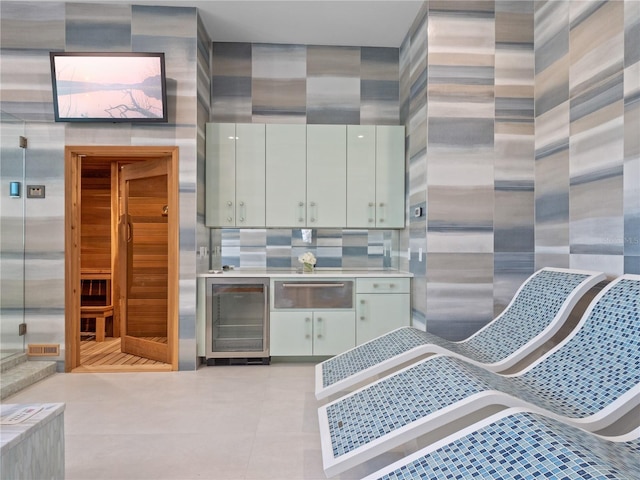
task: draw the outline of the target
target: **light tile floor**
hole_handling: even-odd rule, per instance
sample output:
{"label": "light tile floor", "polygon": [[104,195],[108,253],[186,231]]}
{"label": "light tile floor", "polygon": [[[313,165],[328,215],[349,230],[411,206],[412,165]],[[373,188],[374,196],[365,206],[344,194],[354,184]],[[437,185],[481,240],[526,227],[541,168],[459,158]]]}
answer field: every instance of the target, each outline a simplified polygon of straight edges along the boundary
{"label": "light tile floor", "polygon": [[[322,465],[317,416],[318,403],[314,396],[314,364],[274,363],[268,366],[226,366],[204,367],[192,372],[152,373],[58,373],[6,399],[2,403],[65,402],[66,480],[130,479],[207,479],[216,480],[261,479],[286,480],[325,479]],[[360,478],[404,456],[396,450],[334,478],[347,479]]]}

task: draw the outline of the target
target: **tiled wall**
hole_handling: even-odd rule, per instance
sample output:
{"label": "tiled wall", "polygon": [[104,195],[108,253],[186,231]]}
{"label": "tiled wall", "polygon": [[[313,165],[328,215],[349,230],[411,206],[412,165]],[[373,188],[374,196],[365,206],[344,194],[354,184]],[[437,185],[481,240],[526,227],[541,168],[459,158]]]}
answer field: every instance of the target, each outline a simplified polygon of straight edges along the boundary
{"label": "tiled wall", "polygon": [[[399,124],[398,48],[376,48],[232,43],[213,43],[211,103],[213,122],[332,124]],[[318,259],[318,267],[373,268],[391,266],[392,258],[397,258],[397,232],[370,230],[313,229],[310,243],[303,241],[301,229],[215,229],[211,231],[212,267],[227,265],[245,267],[298,268],[297,257],[306,251],[312,251]]]}
{"label": "tiled wall", "polygon": [[[478,329],[504,308],[519,285],[534,270],[533,173],[533,2],[488,1],[484,2],[444,1],[427,1],[401,47],[401,102],[402,120],[407,125],[409,156],[407,204],[411,213],[417,207],[423,207],[424,217],[409,216],[410,226],[400,243],[412,252],[407,266],[414,274],[414,319],[426,322],[429,331],[453,339],[464,338]],[[420,249],[426,253],[420,260]]]}
{"label": "tiled wall", "polygon": [[[29,199],[26,203],[25,320],[28,325],[27,343],[58,343],[64,346],[65,319],[64,301],[64,145],[177,145],[180,149],[180,331],[179,369],[194,369],[196,364],[195,341],[196,256],[196,176],[198,152],[203,152],[202,135],[198,135],[196,121],[208,117],[208,87],[198,96],[197,68],[209,54],[200,52],[211,43],[198,26],[196,9],[130,5],[3,1],[0,5],[1,27],[1,64],[0,85],[2,110],[26,121],[25,133],[29,140],[26,156],[26,179],[29,184],[46,185],[46,198],[42,200]],[[54,123],[51,90],[49,51],[161,51],[165,52],[171,113],[169,123],[161,125],[103,124],[74,124]],[[206,100],[197,103],[200,96]],[[64,351],[58,359],[64,360]]]}
{"label": "tiled wall", "polygon": [[[326,266],[377,267],[386,265],[389,249],[400,268],[413,271],[413,321],[428,324],[429,330],[449,338],[461,338],[475,331],[504,307],[519,284],[535,269],[546,265],[602,269],[611,275],[640,272],[640,67],[640,1],[441,1],[429,0],[424,5],[400,49],[285,45],[213,44],[213,50],[194,9],[103,4],[4,1],[0,4],[1,28],[0,88],[2,109],[26,121],[25,132],[30,140],[26,176],[30,183],[47,185],[47,199],[27,202],[26,299],[29,342],[64,343],[64,216],[63,165],[65,144],[177,144],[180,148],[180,369],[195,366],[195,272],[208,268],[208,258],[195,255],[200,246],[222,246],[222,255],[214,261],[245,266],[295,266],[298,252],[313,248]],[[392,231],[315,230],[310,248],[295,230],[211,230],[204,228],[204,121],[231,122],[404,124],[407,136],[407,226],[396,243]],[[162,50],[167,52],[170,94],[176,116],[166,126],[70,125],[53,123],[48,50]],[[424,208],[421,218],[409,214],[415,206]]]}
{"label": "tiled wall", "polygon": [[[521,282],[538,267],[553,266],[603,270],[610,275],[640,272],[639,256],[640,220],[640,146],[637,133],[640,129],[638,46],[640,42],[640,3],[632,1],[429,1],[425,4],[403,44],[400,52],[401,120],[407,126],[409,171],[407,198],[410,213],[414,207],[424,206],[425,217],[409,218],[409,229],[402,233],[400,251],[412,250],[407,266],[414,274],[414,321],[423,314],[429,331],[457,340],[471,334],[504,308]],[[419,262],[418,250],[427,251],[426,262]]]}
{"label": "tiled wall", "polygon": [[638,140],[640,109],[638,102],[640,83],[639,45],[640,41],[640,3],[633,1],[536,2],[535,17],[536,57],[535,77],[536,85],[536,157],[535,174],[536,196],[536,264],[598,269],[613,275],[625,273],[640,273],[640,151]]}

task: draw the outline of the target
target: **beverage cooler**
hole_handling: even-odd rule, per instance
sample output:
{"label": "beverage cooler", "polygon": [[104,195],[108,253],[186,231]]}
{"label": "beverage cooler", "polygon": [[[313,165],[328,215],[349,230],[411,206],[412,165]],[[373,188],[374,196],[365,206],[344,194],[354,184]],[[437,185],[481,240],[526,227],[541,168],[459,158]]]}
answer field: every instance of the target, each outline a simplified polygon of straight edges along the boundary
{"label": "beverage cooler", "polygon": [[243,363],[269,364],[269,278],[231,278],[209,277],[206,288],[207,293],[206,302],[207,317],[206,322],[206,357],[208,365]]}

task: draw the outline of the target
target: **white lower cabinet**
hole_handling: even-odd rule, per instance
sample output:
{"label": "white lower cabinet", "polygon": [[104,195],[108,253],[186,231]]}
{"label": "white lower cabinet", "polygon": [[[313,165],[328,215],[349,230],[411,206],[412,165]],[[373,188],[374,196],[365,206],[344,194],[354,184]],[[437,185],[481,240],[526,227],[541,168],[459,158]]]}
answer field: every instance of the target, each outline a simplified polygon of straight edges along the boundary
{"label": "white lower cabinet", "polygon": [[410,325],[411,320],[410,313],[410,278],[358,278],[356,282],[356,344],[361,344],[397,328]]}
{"label": "white lower cabinet", "polygon": [[353,310],[341,311],[288,311],[284,312],[271,310],[270,315],[270,355],[275,356],[306,356],[315,355],[324,356],[337,354],[355,346],[355,314]]}

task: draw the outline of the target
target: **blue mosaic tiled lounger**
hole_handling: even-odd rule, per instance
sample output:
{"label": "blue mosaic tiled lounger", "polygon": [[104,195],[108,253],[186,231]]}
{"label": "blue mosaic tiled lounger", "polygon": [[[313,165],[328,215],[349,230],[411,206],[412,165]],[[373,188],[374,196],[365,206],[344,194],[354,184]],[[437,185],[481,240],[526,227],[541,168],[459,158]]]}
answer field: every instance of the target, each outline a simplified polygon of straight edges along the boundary
{"label": "blue mosaic tiled lounger", "polygon": [[519,289],[512,300],[502,313],[486,326],[467,339],[457,342],[450,341],[411,327],[403,327],[365,343],[318,364],[316,368],[316,398],[320,400],[405,363],[432,354],[440,353],[464,359],[493,371],[503,371],[515,364],[548,340],[559,330],[576,304],[589,289],[606,278],[603,273],[553,268],[544,268],[533,274]]}
{"label": "blue mosaic tiled lounger", "polygon": [[640,275],[625,275],[609,283],[592,301],[573,333],[551,351],[517,375],[500,375],[457,358],[439,355],[425,359],[319,408],[320,433],[325,472],[330,476],[352,467],[379,454],[467,415],[478,415],[486,406],[497,405],[527,408],[594,432],[611,424],[640,403]]}
{"label": "blue mosaic tiled lounger", "polygon": [[477,479],[497,478],[504,479],[548,478],[557,479],[623,479],[634,480],[640,478],[640,442],[638,429],[628,435],[616,438],[604,438],[522,409],[513,408],[505,410],[454,434],[368,476],[364,480],[385,480],[444,479],[448,478]]}

